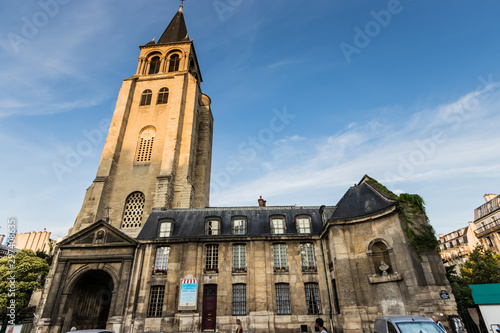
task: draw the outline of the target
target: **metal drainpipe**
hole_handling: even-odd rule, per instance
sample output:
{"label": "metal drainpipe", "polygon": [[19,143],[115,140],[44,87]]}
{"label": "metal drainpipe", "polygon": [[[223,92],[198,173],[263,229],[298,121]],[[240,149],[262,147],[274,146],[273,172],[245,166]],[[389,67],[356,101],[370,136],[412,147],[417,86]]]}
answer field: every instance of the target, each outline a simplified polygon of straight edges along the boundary
{"label": "metal drainpipe", "polygon": [[323,244],[323,240],[324,239],[320,238],[320,242],[321,246],[323,260],[326,283],[327,290],[329,302],[329,308],[330,324],[331,331],[332,333],[334,332],[333,323],[332,304],[330,292],[329,287],[329,279],[328,279],[326,266],[324,249]]}

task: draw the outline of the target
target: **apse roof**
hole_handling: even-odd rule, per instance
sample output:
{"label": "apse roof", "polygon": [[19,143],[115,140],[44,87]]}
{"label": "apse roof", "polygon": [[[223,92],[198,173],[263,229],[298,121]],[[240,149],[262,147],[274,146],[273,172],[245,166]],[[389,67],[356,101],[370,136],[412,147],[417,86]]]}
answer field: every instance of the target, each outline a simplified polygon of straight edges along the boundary
{"label": "apse roof", "polygon": [[390,198],[376,189],[376,185],[370,181],[368,177],[365,177],[360,183],[350,188],[339,202],[336,209],[331,218],[331,220],[348,219],[352,219],[370,215],[388,208],[396,203],[396,199]]}

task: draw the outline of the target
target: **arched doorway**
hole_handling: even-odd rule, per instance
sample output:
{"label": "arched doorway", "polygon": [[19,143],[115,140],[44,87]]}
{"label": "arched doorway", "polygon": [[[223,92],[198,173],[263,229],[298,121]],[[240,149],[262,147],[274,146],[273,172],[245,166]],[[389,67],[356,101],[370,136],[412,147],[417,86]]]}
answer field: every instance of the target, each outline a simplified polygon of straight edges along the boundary
{"label": "arched doorway", "polygon": [[112,294],[114,287],[112,277],[104,271],[100,270],[91,270],[81,275],[75,284],[72,294],[70,305],[72,312],[70,327],[75,327],[79,330],[86,329],[105,329],[111,306]]}

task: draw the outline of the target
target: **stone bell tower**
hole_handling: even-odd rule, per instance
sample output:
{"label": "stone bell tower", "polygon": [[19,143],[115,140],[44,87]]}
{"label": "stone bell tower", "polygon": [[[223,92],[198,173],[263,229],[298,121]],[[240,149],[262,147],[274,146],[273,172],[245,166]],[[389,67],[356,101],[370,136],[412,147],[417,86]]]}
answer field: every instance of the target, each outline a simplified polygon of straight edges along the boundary
{"label": "stone bell tower", "polygon": [[71,233],[76,232],[101,219],[108,219],[109,223],[133,237],[137,235],[153,209],[199,208],[208,207],[211,164],[213,123],[209,97],[201,92],[202,78],[193,42],[189,39],[181,3],[180,8],[158,41],[153,40],[140,47],[139,63],[136,74],[123,81],[95,180],[87,190],[83,205]]}

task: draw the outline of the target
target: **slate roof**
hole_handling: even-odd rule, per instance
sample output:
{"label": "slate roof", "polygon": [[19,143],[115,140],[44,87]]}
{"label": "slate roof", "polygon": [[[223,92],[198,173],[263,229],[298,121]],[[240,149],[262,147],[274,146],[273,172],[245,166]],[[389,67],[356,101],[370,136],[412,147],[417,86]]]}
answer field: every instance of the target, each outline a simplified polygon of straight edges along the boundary
{"label": "slate roof", "polygon": [[396,203],[396,200],[388,197],[378,191],[364,178],[361,182],[348,190],[337,205],[337,208],[330,219],[331,220],[341,220],[352,219],[367,216],[386,209],[390,207]]}
{"label": "slate roof", "polygon": [[[174,224],[173,232],[170,239],[181,238],[215,238],[234,237],[271,236],[270,219],[273,216],[280,215],[285,217],[286,223],[286,230],[284,236],[298,235],[295,218],[299,215],[306,215],[311,217],[312,234],[318,235],[321,231],[323,225],[320,212],[320,207],[302,207],[288,206],[284,207],[278,206],[272,207],[236,207],[216,208],[194,209],[180,209],[161,211],[153,211],[150,215],[137,238],[139,240],[153,239],[158,238],[158,225],[160,221],[173,220]],[[217,217],[221,219],[221,234],[216,236],[205,236],[205,224],[206,218]],[[232,235],[231,231],[232,217],[246,217],[247,221],[247,233],[244,235]]]}
{"label": "slate roof", "polygon": [[176,42],[189,41],[189,37],[186,26],[182,9],[182,4],[181,6],[176,14],[156,44],[165,44],[172,43]]}

